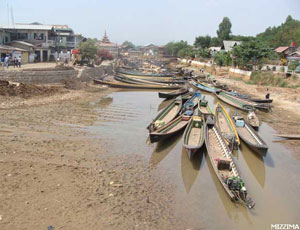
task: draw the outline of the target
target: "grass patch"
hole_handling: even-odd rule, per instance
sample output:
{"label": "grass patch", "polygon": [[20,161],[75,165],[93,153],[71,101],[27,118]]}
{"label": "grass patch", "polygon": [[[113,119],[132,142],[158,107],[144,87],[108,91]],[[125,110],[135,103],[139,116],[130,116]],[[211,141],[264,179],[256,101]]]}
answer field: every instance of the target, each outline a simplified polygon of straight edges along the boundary
{"label": "grass patch", "polygon": [[285,88],[288,87],[290,88],[295,87],[299,84],[296,83],[300,83],[294,78],[286,79],[281,75],[275,74],[273,72],[269,72],[257,71],[256,72],[252,72],[250,79],[247,83],[250,84],[254,84],[270,86],[281,87]]}

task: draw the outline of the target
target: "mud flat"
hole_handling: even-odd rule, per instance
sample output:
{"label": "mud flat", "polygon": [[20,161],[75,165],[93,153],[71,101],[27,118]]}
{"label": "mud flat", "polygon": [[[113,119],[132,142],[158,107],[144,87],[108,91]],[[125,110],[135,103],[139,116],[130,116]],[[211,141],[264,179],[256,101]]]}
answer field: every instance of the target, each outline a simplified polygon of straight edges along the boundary
{"label": "mud flat", "polygon": [[4,230],[19,229],[47,229],[48,225],[58,229],[185,229],[183,223],[174,217],[171,206],[174,199],[173,186],[164,179],[159,177],[159,170],[153,170],[148,164],[146,157],[136,154],[134,148],[128,150],[127,155],[113,154],[111,148],[115,143],[90,132],[86,127],[93,125],[100,115],[96,107],[104,108],[110,104],[110,99],[105,96],[113,90],[106,88],[87,87],[80,90],[61,90],[57,93],[45,96],[36,96],[28,98],[0,96],[0,210],[0,229]]}

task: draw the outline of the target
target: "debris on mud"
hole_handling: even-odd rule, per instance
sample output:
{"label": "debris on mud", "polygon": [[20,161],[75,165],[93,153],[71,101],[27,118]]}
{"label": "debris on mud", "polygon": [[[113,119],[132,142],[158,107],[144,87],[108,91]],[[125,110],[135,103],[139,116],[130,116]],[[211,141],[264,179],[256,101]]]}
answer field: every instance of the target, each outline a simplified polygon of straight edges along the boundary
{"label": "debris on mud", "polygon": [[28,98],[34,96],[48,96],[52,95],[61,91],[61,87],[55,86],[43,86],[30,84],[16,83],[11,82],[3,80],[0,80],[0,95],[5,96],[16,96],[24,98]]}

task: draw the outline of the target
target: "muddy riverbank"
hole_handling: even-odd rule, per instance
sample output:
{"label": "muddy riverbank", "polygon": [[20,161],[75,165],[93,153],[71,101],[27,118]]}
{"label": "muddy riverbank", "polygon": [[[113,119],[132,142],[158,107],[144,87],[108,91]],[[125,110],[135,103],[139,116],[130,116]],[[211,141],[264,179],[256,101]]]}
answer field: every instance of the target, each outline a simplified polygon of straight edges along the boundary
{"label": "muddy riverbank", "polygon": [[105,109],[110,103],[110,98],[104,97],[114,91],[107,88],[88,87],[81,90],[67,90],[58,94],[45,97],[34,97],[27,99],[1,96],[0,127],[0,229],[47,229],[48,225],[58,229],[184,229],[183,221],[176,219],[172,210],[171,205],[174,199],[173,188],[166,180],[159,177],[159,172],[151,169],[145,156],[137,155],[135,148],[129,148],[126,154],[117,154],[119,149],[111,150],[115,143],[108,138],[93,133],[87,129],[97,121],[101,115],[96,108]]}

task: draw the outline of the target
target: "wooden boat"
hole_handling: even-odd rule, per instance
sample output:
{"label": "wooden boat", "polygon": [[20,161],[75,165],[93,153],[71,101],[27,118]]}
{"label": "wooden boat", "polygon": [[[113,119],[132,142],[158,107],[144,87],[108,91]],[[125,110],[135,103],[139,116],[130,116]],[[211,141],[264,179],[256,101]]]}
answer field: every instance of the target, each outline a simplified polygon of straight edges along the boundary
{"label": "wooden boat", "polygon": [[198,89],[211,93],[215,93],[220,91],[220,90],[215,88],[206,86],[202,84],[198,83],[193,80],[190,80],[189,82],[190,84]]}
{"label": "wooden boat", "polygon": [[237,92],[232,92],[226,91],[227,94],[234,96],[241,99],[246,99],[253,102],[260,103],[272,103],[273,101],[273,99],[263,99],[251,98],[250,96],[243,94],[241,94]]}
{"label": "wooden boat", "polygon": [[160,73],[144,73],[137,71],[129,70],[125,70],[120,68],[116,71],[124,74],[133,75],[139,76],[154,77],[170,77],[174,76],[172,74]]}
{"label": "wooden boat", "polygon": [[237,148],[240,144],[240,140],[236,129],[229,115],[223,106],[219,103],[217,103],[215,108],[215,112],[216,124],[220,131],[227,144],[230,147],[231,151],[234,147]]}
{"label": "wooden boat", "polygon": [[216,93],[217,98],[226,103],[230,105],[243,111],[252,111],[256,109],[249,103],[243,102],[239,100],[235,97],[227,94],[223,92],[218,92],[220,93]]}
{"label": "wooden boat", "polygon": [[259,119],[258,118],[254,111],[249,111],[247,117],[247,121],[251,126],[252,127],[255,129],[259,129],[258,128],[260,125]]}
{"label": "wooden boat", "polygon": [[180,88],[180,89],[169,92],[160,92],[158,93],[159,97],[159,98],[163,98],[170,99],[186,93],[188,92],[188,89],[186,88]]}
{"label": "wooden boat", "polygon": [[272,103],[273,101],[273,99],[263,99],[249,98],[249,100],[250,100],[257,103]]}
{"label": "wooden boat", "polygon": [[185,111],[185,113],[181,115],[177,118],[164,126],[150,133],[150,142],[152,143],[157,142],[178,132],[185,128],[188,123],[190,119],[193,114],[193,111],[191,110],[187,110],[189,111]]}
{"label": "wooden boat", "polygon": [[254,203],[251,200],[247,195],[247,191],[243,181],[240,177],[236,166],[232,158],[232,154],[228,147],[219,130],[213,123],[213,115],[210,115],[208,119],[210,122],[205,124],[205,140],[207,151],[211,164],[216,175],[222,186],[232,201],[239,202],[246,205],[250,208],[254,207]]}
{"label": "wooden boat", "polygon": [[222,92],[223,95],[227,95],[228,99],[229,98],[231,97],[233,101],[234,100],[237,101],[241,103],[245,103],[244,104],[252,106],[253,108],[261,110],[265,112],[269,112],[271,110],[271,106],[268,104],[258,103],[254,102],[249,99],[241,98],[230,95],[226,92]]}
{"label": "wooden boat", "polygon": [[120,82],[114,81],[107,81],[94,79],[94,83],[96,84],[107,85],[114,88],[120,88],[137,89],[156,89],[160,90],[162,89],[169,90],[173,90],[181,88],[180,86],[167,86],[144,84],[132,84]]}
{"label": "wooden boat", "polygon": [[182,99],[183,98],[179,97],[173,101],[162,110],[153,120],[147,128],[149,131],[150,132],[155,131],[155,130],[164,126],[171,121],[178,115],[182,108]]}
{"label": "wooden boat", "polygon": [[294,139],[295,140],[300,139],[300,134],[278,134],[275,136],[288,139]]}
{"label": "wooden boat", "polygon": [[145,77],[123,74],[118,73],[115,75],[130,79],[131,80],[137,81],[141,82],[146,81],[158,83],[171,84],[169,83],[176,84],[185,84],[186,82],[186,80],[184,80],[181,78],[177,78],[171,77],[173,78],[169,78],[163,77],[165,78],[157,77]]}
{"label": "wooden boat", "polygon": [[196,107],[201,98],[201,94],[200,92],[196,92],[192,94],[192,95],[184,104],[181,112],[180,112],[181,114],[188,110],[190,110]]}
{"label": "wooden boat", "polygon": [[131,84],[139,84],[141,85],[145,84],[156,85],[166,86],[170,86],[173,84],[171,83],[166,84],[164,83],[155,82],[144,80],[132,78],[128,78],[124,76],[119,75],[115,75],[114,78],[115,80]]}
{"label": "wooden boat", "polygon": [[204,121],[205,121],[208,115],[213,114],[213,112],[208,102],[205,98],[205,96],[201,98],[198,104],[198,108],[200,112],[202,115]]}
{"label": "wooden boat", "polygon": [[262,156],[265,156],[267,152],[268,148],[267,144],[263,141],[263,140],[251,126],[246,122],[245,121],[243,117],[236,115],[232,116],[232,118],[235,125],[240,138],[249,146],[249,148],[258,154]]}
{"label": "wooden boat", "polygon": [[183,145],[186,150],[189,159],[191,159],[195,153],[196,152],[203,146],[204,140],[204,125],[203,118],[201,117],[197,114],[191,118],[184,133],[184,140]]}

